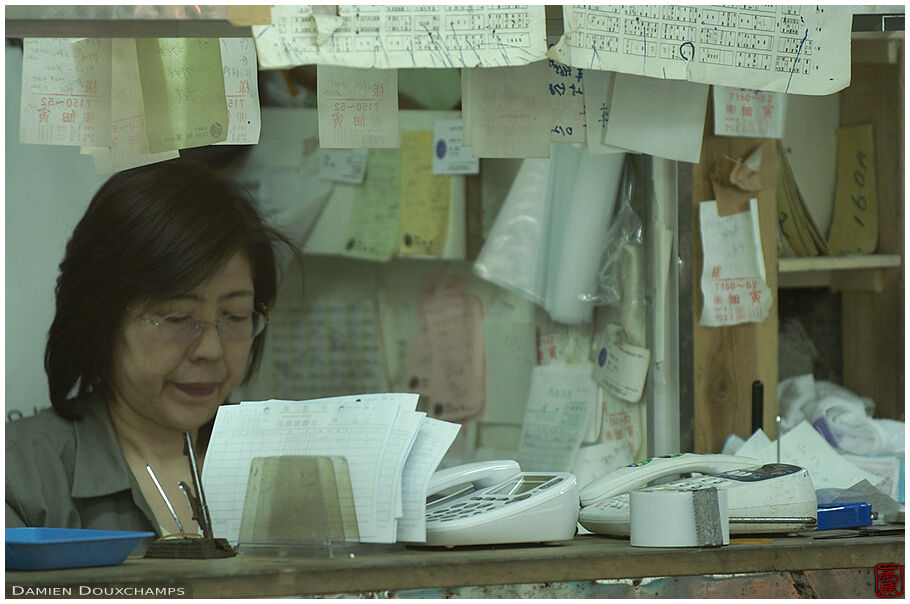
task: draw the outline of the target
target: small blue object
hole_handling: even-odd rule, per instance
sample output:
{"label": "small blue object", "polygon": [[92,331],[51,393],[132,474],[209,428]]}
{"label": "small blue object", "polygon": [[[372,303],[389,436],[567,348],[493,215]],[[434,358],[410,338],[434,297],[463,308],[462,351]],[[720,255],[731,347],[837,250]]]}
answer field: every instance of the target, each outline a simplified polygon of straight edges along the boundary
{"label": "small blue object", "polygon": [[823,530],[849,528],[868,526],[872,524],[871,505],[865,502],[850,502],[835,504],[819,504],[817,511],[817,530]]}
{"label": "small blue object", "polygon": [[7,570],[39,570],[111,565],[120,564],[129,555],[142,539],[156,536],[154,532],[144,532],[36,527],[5,528],[5,553]]}

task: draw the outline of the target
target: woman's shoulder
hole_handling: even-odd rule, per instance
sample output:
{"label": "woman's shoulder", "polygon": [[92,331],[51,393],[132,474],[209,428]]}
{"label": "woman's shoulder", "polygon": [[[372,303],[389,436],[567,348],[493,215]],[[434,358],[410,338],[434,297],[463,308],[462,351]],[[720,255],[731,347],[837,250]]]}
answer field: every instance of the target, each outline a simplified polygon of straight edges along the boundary
{"label": "woman's shoulder", "polygon": [[5,430],[5,448],[8,455],[27,448],[37,440],[49,443],[57,443],[61,444],[72,439],[74,434],[74,420],[66,418],[59,414],[52,408],[47,408],[29,416],[7,422]]}

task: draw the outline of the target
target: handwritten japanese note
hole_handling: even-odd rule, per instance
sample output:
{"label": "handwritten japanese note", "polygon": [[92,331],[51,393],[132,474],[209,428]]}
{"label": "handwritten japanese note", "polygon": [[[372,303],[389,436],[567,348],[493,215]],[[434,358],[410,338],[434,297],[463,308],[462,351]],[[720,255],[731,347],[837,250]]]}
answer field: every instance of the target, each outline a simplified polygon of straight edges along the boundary
{"label": "handwritten japanese note", "polygon": [[352,148],[356,147],[395,148],[400,146],[398,115],[398,87],[396,70],[363,69],[317,65],[317,98],[319,117],[319,134],[320,146],[324,148]]}
{"label": "handwritten japanese note", "polygon": [[438,120],[434,125],[434,139],[432,163],[433,174],[477,174],[479,170],[479,160],[473,157],[470,148],[463,143],[463,119],[455,120]]}
{"label": "handwritten japanese note", "polygon": [[401,244],[399,250],[402,254],[431,255],[438,255],[445,241],[448,226],[451,186],[451,177],[446,175],[433,175],[432,170],[432,153],[433,133],[428,130],[406,130],[401,133],[401,198],[400,202],[401,236]]}
{"label": "handwritten japanese note", "polygon": [[229,120],[225,93],[220,41],[215,38],[136,38],[137,55],[150,151],[157,152],[208,145],[226,140]]}
{"label": "handwritten japanese note", "polygon": [[783,137],[787,94],[782,93],[751,90],[714,85],[713,90],[714,122],[716,135],[768,138],[779,138]]}
{"label": "handwritten japanese note", "polygon": [[111,39],[25,38],[23,45],[22,87],[19,136],[20,143],[83,146],[107,146],[110,134]]}
{"label": "handwritten japanese note", "polygon": [[565,65],[549,59],[547,65],[546,93],[552,97],[553,102],[553,124],[551,130],[551,141],[556,142],[586,142],[586,114],[583,75],[583,69]]}
{"label": "handwritten japanese note", "polygon": [[347,239],[340,254],[370,260],[388,261],[398,249],[401,179],[401,151],[397,149],[369,149],[367,171],[363,184],[355,189],[353,208],[348,222]]}
{"label": "handwritten japanese note", "polygon": [[472,69],[466,70],[470,93],[470,120],[465,122],[471,130],[471,146],[474,157],[501,157],[544,158],[549,157],[553,100],[552,96],[528,85],[528,81],[544,83],[548,67],[544,61],[535,64],[509,68]]}
{"label": "handwritten japanese note", "polygon": [[262,67],[266,69],[283,68],[306,64],[333,65],[368,68],[453,67],[459,68],[521,65],[546,58],[546,30],[544,6],[492,5],[337,5],[337,15],[314,14],[313,6],[272,6],[271,25],[252,27]]}
{"label": "handwritten japanese note", "polygon": [[590,413],[590,407],[597,404],[597,387],[590,375],[591,371],[589,364],[575,366],[551,365],[534,367],[517,457],[520,465],[524,471],[571,471],[572,463],[584,435]]}
{"label": "handwritten japanese note", "polygon": [[113,38],[111,42],[111,125],[110,141],[107,146],[90,148],[97,174],[106,174],[142,165],[179,157],[179,152],[175,150],[154,153],[150,153],[146,133],[144,105],[142,99],[138,69],[135,39]]}
{"label": "handwritten japanese note", "polygon": [[228,113],[228,131],[226,140],[215,144],[258,144],[261,125],[260,109],[258,91],[258,68],[253,40],[249,38],[220,38],[220,45],[226,102]]}
{"label": "handwritten japanese note", "polygon": [[467,278],[455,275],[430,275],[421,280],[418,307],[418,326],[412,346],[406,386],[409,391],[418,392],[428,405],[428,416],[449,420],[465,419],[482,412],[485,402],[485,366],[482,321],[482,304],[480,299],[467,292]]}
{"label": "handwritten japanese note", "polygon": [[852,25],[852,11],[850,6],[820,5],[680,6],[674,5],[604,5],[563,5],[564,36],[546,53],[553,59],[575,67],[615,71],[663,79],[671,79],[798,94],[830,94],[848,86],[850,79],[850,33]]}
{"label": "handwritten japanese note", "polygon": [[610,118],[607,124],[603,143],[674,160],[697,163],[700,158],[708,91],[709,86],[692,82],[667,80],[617,73],[615,79],[610,105]]}
{"label": "handwritten japanese note", "polygon": [[772,301],[772,294],[765,280],[765,270],[759,230],[757,200],[753,198],[750,202],[750,210],[721,217],[717,213],[716,201],[707,201],[699,203],[699,217],[703,251],[703,268],[701,280],[703,303],[700,324],[708,326],[720,326],[751,322],[761,322],[767,317]]}

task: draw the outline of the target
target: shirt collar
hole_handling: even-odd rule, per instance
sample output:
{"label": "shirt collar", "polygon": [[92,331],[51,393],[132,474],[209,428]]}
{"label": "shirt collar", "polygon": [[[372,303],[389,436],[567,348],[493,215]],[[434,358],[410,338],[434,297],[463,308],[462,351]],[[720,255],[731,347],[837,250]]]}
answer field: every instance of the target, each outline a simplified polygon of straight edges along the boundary
{"label": "shirt collar", "polygon": [[71,493],[72,497],[85,498],[103,496],[131,489],[131,472],[124,458],[110,419],[106,404],[102,396],[95,394],[84,402],[85,414],[74,422],[76,441],[74,475]]}

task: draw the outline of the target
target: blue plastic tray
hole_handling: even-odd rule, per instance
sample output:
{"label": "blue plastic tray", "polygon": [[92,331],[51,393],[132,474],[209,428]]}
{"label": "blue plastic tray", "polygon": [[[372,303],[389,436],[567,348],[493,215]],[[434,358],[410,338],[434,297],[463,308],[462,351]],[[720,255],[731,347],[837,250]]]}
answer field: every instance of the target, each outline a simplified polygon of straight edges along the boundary
{"label": "blue plastic tray", "polygon": [[154,532],[113,531],[103,530],[51,528],[39,527],[5,528],[6,570],[38,570],[113,565],[120,564],[142,539],[155,536]]}

